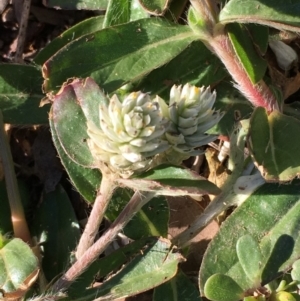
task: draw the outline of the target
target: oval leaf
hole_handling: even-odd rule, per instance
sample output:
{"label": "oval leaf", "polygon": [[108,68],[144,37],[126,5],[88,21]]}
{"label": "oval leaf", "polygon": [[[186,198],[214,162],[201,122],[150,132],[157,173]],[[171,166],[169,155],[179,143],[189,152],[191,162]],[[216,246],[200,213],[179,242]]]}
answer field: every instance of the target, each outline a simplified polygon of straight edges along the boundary
{"label": "oval leaf", "polygon": [[250,235],[244,235],[238,239],[236,247],[237,255],[240,263],[244,271],[247,276],[253,283],[254,287],[260,284],[262,268],[261,264],[262,264],[263,259],[259,245],[257,241]]}
{"label": "oval leaf", "polygon": [[248,278],[239,261],[236,251],[236,245],[239,238],[245,235],[250,235],[258,242],[262,255],[261,267],[264,267],[261,276],[262,285],[268,283],[285,271],[291,268],[293,263],[298,259],[300,250],[300,239],[299,235],[300,215],[300,210],[299,181],[295,181],[289,185],[265,184],[250,196],[241,206],[237,208],[223,224],[219,232],[212,241],[204,256],[202,265],[200,271],[200,288],[203,292],[204,285],[209,277],[217,273],[225,274],[235,280],[245,291],[253,287],[253,282]]}
{"label": "oval leaf", "polygon": [[50,118],[50,125],[52,136],[53,141],[61,161],[65,169],[69,176],[72,183],[76,189],[83,197],[87,201],[92,203],[95,199],[96,195],[101,183],[102,176],[99,170],[97,169],[86,168],[76,163],[72,160],[70,158],[64,150],[61,145],[58,139],[55,128],[53,124],[53,120]]}
{"label": "oval leaf", "polygon": [[86,142],[88,138],[87,130],[86,117],[85,117],[81,107],[76,100],[77,96],[73,86],[71,85],[65,85],[55,97],[51,112],[51,123],[54,128],[61,145],[64,150],[72,160],[86,167],[93,167],[93,158]]}
{"label": "oval leaf", "polygon": [[243,296],[243,290],[233,279],[226,275],[220,274],[215,274],[209,278],[205,284],[204,289],[204,293],[207,298],[213,301],[236,301],[240,300]]}
{"label": "oval leaf", "polygon": [[5,297],[9,298],[10,295],[16,298],[20,298],[26,291],[29,287],[35,280],[37,276],[38,272],[38,261],[36,257],[28,245],[19,239],[16,238],[11,240],[4,244],[0,250],[0,287],[1,293],[4,293]]}
{"label": "oval leaf", "polygon": [[300,260],[296,260],[292,266],[291,276],[294,281],[298,281],[300,284]]}
{"label": "oval leaf", "polygon": [[262,174],[267,181],[290,181],[300,174],[300,158],[299,154],[300,150],[300,140],[294,137],[298,137],[300,129],[300,121],[290,116],[283,115],[281,112],[275,111],[268,115],[264,108],[259,107],[254,112],[250,120],[250,127],[248,140],[251,152]]}

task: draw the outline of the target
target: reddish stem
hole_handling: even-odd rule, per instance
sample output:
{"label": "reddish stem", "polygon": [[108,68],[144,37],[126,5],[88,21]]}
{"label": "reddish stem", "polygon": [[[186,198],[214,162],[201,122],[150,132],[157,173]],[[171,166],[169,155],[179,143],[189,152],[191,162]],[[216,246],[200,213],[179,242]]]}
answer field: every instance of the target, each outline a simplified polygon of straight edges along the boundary
{"label": "reddish stem", "polygon": [[278,104],[276,98],[272,92],[262,79],[258,83],[254,84],[251,81],[243,67],[239,61],[227,35],[222,33],[217,35],[206,41],[215,53],[221,60],[236,83],[235,87],[240,90],[243,95],[255,106],[260,106],[266,108],[267,111],[270,112],[274,110],[279,110]]}

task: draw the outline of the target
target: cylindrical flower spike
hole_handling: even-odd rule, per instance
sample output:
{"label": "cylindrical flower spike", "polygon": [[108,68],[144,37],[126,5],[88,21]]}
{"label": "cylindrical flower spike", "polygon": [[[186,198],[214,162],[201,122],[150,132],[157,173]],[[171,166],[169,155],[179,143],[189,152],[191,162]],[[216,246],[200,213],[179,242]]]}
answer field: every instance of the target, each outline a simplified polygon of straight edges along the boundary
{"label": "cylindrical flower spike", "polygon": [[108,107],[105,105],[100,105],[99,112],[100,118],[100,126],[87,121],[89,138],[88,143],[89,147],[96,161],[99,162],[100,170],[104,163],[112,173],[116,173],[122,177],[129,177],[135,173],[139,173],[146,170],[152,166],[154,161],[155,156],[167,150],[170,146],[168,142],[164,139],[164,135],[169,123],[163,115],[157,102],[152,100],[149,95],[139,92],[133,92],[126,97],[121,104],[116,94],[111,98]]}
{"label": "cylindrical flower spike", "polygon": [[[187,84],[183,86],[173,86],[170,93],[169,107],[167,109],[166,106],[160,98],[159,102],[165,115],[171,120],[171,124],[166,133],[166,138],[172,146],[172,155],[169,156],[171,162],[177,163],[180,160],[186,159],[191,156],[198,155],[204,152],[199,147],[211,142],[216,139],[215,135],[206,134],[207,131],[219,122],[223,115],[223,114],[212,109],[216,98],[216,93],[210,91],[210,88],[198,88]],[[178,153],[178,156],[174,156],[174,151]],[[176,157],[176,162],[174,160]]]}

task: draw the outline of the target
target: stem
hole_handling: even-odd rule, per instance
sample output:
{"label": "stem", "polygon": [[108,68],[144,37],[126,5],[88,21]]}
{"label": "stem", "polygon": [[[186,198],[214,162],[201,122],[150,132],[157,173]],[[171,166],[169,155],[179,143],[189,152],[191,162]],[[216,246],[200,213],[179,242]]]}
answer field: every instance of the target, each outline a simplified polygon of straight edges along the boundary
{"label": "stem", "polygon": [[14,166],[12,157],[6,133],[5,134],[4,125],[2,112],[0,109],[0,155],[2,159],[6,185],[8,197],[10,205],[11,215],[13,228],[14,232],[14,236],[21,239],[25,242],[32,246],[32,241],[26,220],[19,192],[16,176],[14,170]]}
{"label": "stem", "polygon": [[240,124],[239,128],[235,130],[232,134],[230,138],[230,152],[229,163],[232,167],[232,172],[230,176],[224,184],[222,188],[222,193],[215,198],[207,207],[203,213],[194,221],[192,223],[189,228],[173,238],[172,242],[179,247],[183,247],[187,245],[191,239],[195,236],[209,223],[218,215],[229,207],[236,203],[238,200],[237,196],[234,191],[234,185],[237,180],[241,174],[243,170],[244,166],[244,148],[247,131],[247,127]]}
{"label": "stem", "polygon": [[23,55],[25,41],[26,35],[27,26],[28,22],[29,12],[30,12],[31,0],[24,0],[23,3],[21,20],[19,25],[19,29],[17,42],[17,46],[16,53],[14,59],[15,62],[18,63],[22,63],[23,61],[22,55]]}
{"label": "stem", "polygon": [[64,290],[68,288],[76,278],[82,274],[92,262],[94,262],[98,257],[107,247],[115,238],[117,235],[125,226],[138,211],[150,200],[156,195],[152,192],[146,192],[142,195],[138,190],[135,193],[117,218],[111,225],[107,231],[82,255],[58,281],[54,284],[52,292],[59,292]]}
{"label": "stem", "polygon": [[232,46],[230,40],[228,36],[222,33],[216,35],[210,39],[206,41],[215,53],[220,59],[223,63],[234,80],[237,83],[236,88],[240,90],[242,94],[246,96],[249,101],[255,106],[260,106],[266,108],[267,111],[270,112],[274,110],[279,110],[279,107],[276,98],[272,92],[262,79],[258,83],[254,84],[251,81],[243,67],[240,63]]}
{"label": "stem", "polygon": [[106,210],[113,193],[115,187],[114,180],[103,174],[103,179],[102,177],[101,185],[96,198],[89,218],[79,242],[76,253],[76,258],[79,259],[93,244]]}

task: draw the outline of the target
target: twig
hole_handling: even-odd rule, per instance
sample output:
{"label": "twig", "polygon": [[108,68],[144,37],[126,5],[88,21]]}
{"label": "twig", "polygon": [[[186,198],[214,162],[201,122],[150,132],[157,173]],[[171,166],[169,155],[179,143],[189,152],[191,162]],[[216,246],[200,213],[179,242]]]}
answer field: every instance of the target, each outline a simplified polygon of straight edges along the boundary
{"label": "twig", "polygon": [[85,252],[89,248],[93,245],[96,236],[108,205],[111,198],[114,188],[115,188],[114,181],[105,176],[103,176],[101,183],[100,189],[94,203],[93,208],[89,217],[83,233],[80,239],[77,249],[76,254],[76,258],[79,259]]}
{"label": "twig", "polygon": [[11,214],[14,233],[14,236],[19,238],[33,247],[32,241],[26,220],[18,188],[16,176],[14,170],[14,166],[12,157],[7,137],[4,128],[3,117],[1,109],[0,111],[0,154],[2,159],[5,176],[5,179],[8,197],[10,205]]}
{"label": "twig", "polygon": [[27,27],[29,14],[30,10],[31,0],[24,0],[23,6],[22,9],[22,13],[21,20],[19,25],[19,29],[17,41],[17,46],[15,55],[14,60],[14,62],[18,63],[22,63],[23,61],[23,54]]}
{"label": "twig", "polygon": [[82,274],[91,263],[95,261],[98,257],[107,247],[115,238],[117,235],[125,226],[138,211],[150,200],[156,195],[152,192],[145,192],[142,195],[138,190],[132,197],[131,199],[117,218],[111,225],[109,229],[97,240],[95,244],[88,249],[54,285],[52,291],[57,292],[63,291],[69,287],[76,278]]}

